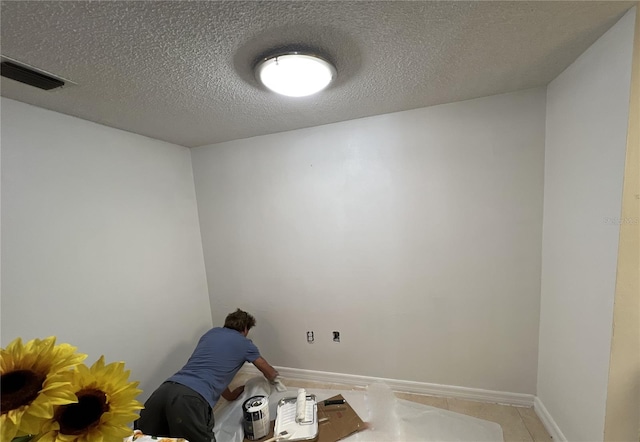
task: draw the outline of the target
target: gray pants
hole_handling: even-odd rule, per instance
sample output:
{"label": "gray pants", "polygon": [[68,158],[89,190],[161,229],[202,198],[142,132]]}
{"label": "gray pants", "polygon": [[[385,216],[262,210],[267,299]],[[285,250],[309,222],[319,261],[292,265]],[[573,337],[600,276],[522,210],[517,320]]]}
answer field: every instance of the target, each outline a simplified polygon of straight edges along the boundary
{"label": "gray pants", "polygon": [[213,433],[214,419],[212,410],[208,402],[203,399],[201,395],[186,386],[173,382],[167,381],[158,388],[145,403],[140,415],[140,419],[136,421],[135,428],[140,430],[147,435],[180,438],[184,438],[191,442],[215,442],[215,437]]}

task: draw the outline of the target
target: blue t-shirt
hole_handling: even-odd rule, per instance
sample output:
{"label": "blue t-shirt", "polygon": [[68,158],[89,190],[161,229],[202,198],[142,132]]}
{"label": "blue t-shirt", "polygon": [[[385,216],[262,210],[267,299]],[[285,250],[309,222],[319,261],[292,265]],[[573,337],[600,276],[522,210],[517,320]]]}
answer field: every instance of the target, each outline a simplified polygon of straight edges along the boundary
{"label": "blue t-shirt", "polygon": [[252,341],[236,330],[226,328],[216,327],[205,333],[200,339],[193,353],[184,367],[167,380],[187,386],[200,394],[213,408],[222,393],[245,362],[253,362],[260,357],[259,351]]}

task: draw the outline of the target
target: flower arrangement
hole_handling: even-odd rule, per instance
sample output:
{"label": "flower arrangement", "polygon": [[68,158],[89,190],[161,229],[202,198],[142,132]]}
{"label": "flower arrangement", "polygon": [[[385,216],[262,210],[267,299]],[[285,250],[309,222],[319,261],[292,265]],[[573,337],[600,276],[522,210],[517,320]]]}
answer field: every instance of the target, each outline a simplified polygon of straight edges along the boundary
{"label": "flower arrangement", "polygon": [[124,362],[105,364],[103,355],[89,368],[81,362],[88,356],[77,352],[77,348],[65,343],[56,345],[54,336],[42,340],[34,339],[24,345],[19,337],[0,351],[0,441],[75,442],[96,442],[121,440],[133,433],[128,425],[138,417],[137,411],[144,407],[135,398],[142,392],[137,388],[138,382],[128,382],[130,372],[124,370]]}

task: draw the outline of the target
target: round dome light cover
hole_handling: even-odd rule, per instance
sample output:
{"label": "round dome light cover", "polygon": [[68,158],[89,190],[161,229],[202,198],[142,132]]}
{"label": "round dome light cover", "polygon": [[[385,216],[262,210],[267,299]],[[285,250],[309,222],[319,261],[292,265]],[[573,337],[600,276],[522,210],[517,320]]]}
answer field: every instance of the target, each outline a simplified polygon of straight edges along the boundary
{"label": "round dome light cover", "polygon": [[315,55],[298,53],[287,53],[267,58],[256,65],[256,74],[259,80],[269,89],[279,94],[294,97],[301,97],[311,95],[320,91],[327,87],[336,74],[335,68],[325,60]]}

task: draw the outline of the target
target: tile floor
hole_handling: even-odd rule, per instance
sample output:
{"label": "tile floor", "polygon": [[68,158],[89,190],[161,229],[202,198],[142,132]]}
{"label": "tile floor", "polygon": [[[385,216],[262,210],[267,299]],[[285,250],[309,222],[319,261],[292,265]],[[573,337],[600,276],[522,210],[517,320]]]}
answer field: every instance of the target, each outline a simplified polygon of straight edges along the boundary
{"label": "tile floor", "polygon": [[[552,440],[539,418],[531,407],[520,407],[448,398],[396,392],[398,398],[448,410],[490,421],[495,422],[501,425],[505,442],[548,442]],[[298,387],[337,390],[359,390],[365,388],[351,385],[326,383],[283,378],[283,381],[287,387]],[[249,378],[253,376],[241,372],[231,384],[232,389],[242,384]]]}

